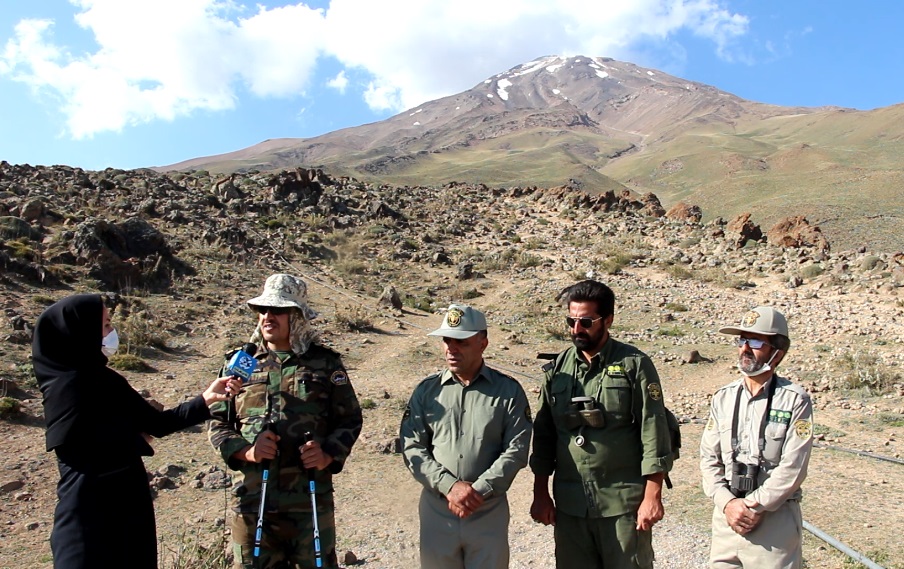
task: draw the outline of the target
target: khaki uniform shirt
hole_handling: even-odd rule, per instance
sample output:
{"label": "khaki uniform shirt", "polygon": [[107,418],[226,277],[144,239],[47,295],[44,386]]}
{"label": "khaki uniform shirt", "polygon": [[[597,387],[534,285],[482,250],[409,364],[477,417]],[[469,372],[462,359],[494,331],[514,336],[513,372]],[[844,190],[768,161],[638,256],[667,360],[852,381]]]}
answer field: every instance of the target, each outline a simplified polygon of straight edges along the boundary
{"label": "khaki uniform shirt", "polygon": [[255,356],[258,361],[257,370],[234,399],[212,404],[208,438],[231,469],[241,471],[234,476],[234,493],[238,501],[236,512],[257,512],[260,496],[263,467],[260,463],[248,463],[231,457],[235,452],[252,443],[269,422],[275,423],[280,455],[272,461],[267,494],[267,511],[294,512],[310,511],[311,502],[307,492],[307,473],[302,464],[299,447],[305,443],[304,434],[309,431],[334,460],[326,469],[316,471],[315,478],[317,493],[332,492],[332,474],[340,472],[362,428],[362,411],[339,355],[326,347],[314,344],[302,355],[289,352],[264,352]]}
{"label": "khaki uniform shirt", "polygon": [[405,463],[418,481],[426,488],[446,496],[456,481],[472,482],[472,488],[485,497],[500,496],[506,493],[519,470],[526,466],[532,427],[528,400],[521,385],[515,380],[484,365],[467,387],[460,383],[449,370],[427,377],[414,390],[403,418],[400,431]]}
{"label": "khaki uniform shirt", "polygon": [[[540,394],[540,407],[535,421],[533,451],[530,461],[532,471],[538,476],[551,476],[554,472],[553,491],[556,508],[572,516],[594,518],[616,516],[636,511],[642,501],[646,483],[645,476],[671,470],[671,446],[660,379],[650,358],[634,347],[609,338],[590,362],[573,346],[558,356],[554,364],[547,368],[546,379]],[[569,429],[565,419],[573,397],[590,396],[603,411],[605,423],[601,428],[585,426]],[[585,437],[583,447],[576,444],[577,435]]]}
{"label": "khaki uniform shirt", "polygon": [[[765,449],[759,462],[758,487],[746,495],[745,499],[759,502],[758,511],[775,511],[788,500],[801,498],[801,485],[806,476],[812,445],[812,403],[809,395],[804,389],[774,374],[760,392],[752,397],[743,377],[722,388],[713,395],[709,419],[702,436],[700,449],[703,489],[720,513],[735,496],[730,492],[732,450],[731,445],[732,420],[738,390],[742,390],[738,421],[738,446],[736,460],[746,464],[756,464],[759,455],[758,440],[762,421],[767,421],[765,433]],[[769,418],[765,417],[769,387],[772,381],[777,382]]]}

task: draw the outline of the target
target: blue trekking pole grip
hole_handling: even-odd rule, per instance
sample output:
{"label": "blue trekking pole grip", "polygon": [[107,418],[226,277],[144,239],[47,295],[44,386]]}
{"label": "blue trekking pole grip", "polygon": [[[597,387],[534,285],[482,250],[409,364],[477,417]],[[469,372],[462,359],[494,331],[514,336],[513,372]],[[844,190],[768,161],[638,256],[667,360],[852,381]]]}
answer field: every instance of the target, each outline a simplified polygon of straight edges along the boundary
{"label": "blue trekking pole grip", "polygon": [[[323,566],[317,508],[315,476],[316,472],[316,468],[308,468],[307,472],[309,483],[309,491],[312,505],[314,550],[315,560],[315,566],[319,568]],[[312,441],[314,436],[309,432],[305,432],[304,437],[305,443]]]}
{"label": "blue trekking pole grip", "polygon": [[[270,473],[271,459],[266,459],[261,462],[263,468],[261,486],[261,494],[256,527],[253,552],[253,561],[254,567],[260,567],[260,556],[263,524],[266,508],[266,497]],[[268,431],[276,434],[276,425],[269,421],[263,432]]]}

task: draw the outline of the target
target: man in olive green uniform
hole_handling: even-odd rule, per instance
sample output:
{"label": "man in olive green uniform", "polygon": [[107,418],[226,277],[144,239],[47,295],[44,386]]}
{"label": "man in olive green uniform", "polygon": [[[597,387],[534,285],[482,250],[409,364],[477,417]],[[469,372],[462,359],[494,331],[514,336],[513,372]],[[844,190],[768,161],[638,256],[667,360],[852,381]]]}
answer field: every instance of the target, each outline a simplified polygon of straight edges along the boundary
{"label": "man in olive green uniform", "polygon": [[740,325],[721,328],[720,332],[737,336],[736,343],[739,349],[738,368],[743,377],[722,388],[713,396],[709,419],[701,440],[701,468],[704,493],[713,500],[711,566],[715,569],[740,568],[798,569],[802,566],[802,520],[800,506],[801,486],[806,476],[812,444],[812,403],[807,391],[774,373],[790,346],[787,321],[781,313],[770,307],[758,307],[743,315]]}
{"label": "man in olive green uniform", "polygon": [[484,363],[482,355],[488,344],[485,315],[471,307],[453,304],[449,307],[441,327],[428,335],[442,337],[448,369],[423,379],[415,389],[404,415],[400,433],[405,463],[423,487],[419,507],[421,568],[426,569],[506,569],[509,562],[508,528],[509,510],[506,494],[518,471],[527,465],[531,427],[529,404],[523,389],[517,381],[490,368]]}
{"label": "man in olive green uniform", "polygon": [[[314,472],[320,551],[323,568],[337,568],[332,477],[341,471],[362,428],[361,410],[338,353],[316,343],[317,337],[309,322],[317,315],[306,303],[306,286],[302,280],[290,275],[277,274],[267,278],[262,295],[246,303],[259,315],[257,327],[250,341],[257,346],[256,369],[235,400],[212,406],[209,439],[231,469],[240,471],[234,475],[235,516],[232,525],[236,568],[252,568],[256,528],[261,500],[262,479],[265,467],[269,468],[259,560],[260,568],[280,567],[305,568],[315,566],[314,513],[307,472]],[[313,440],[305,442],[305,433],[310,433]],[[225,366],[220,375],[231,373]]]}
{"label": "man in olive green uniform", "polygon": [[[661,383],[651,360],[636,348],[612,339],[609,332],[614,316],[614,294],[608,286],[588,279],[565,289],[560,296],[570,313],[566,320],[574,345],[544,367],[546,374],[534,427],[534,441],[530,464],[535,477],[531,515],[536,522],[555,525],[556,567],[560,569],[647,569],[653,567],[652,526],[664,516],[661,494],[663,479],[671,467],[671,448]],[[549,492],[549,477],[554,474],[552,498]]]}

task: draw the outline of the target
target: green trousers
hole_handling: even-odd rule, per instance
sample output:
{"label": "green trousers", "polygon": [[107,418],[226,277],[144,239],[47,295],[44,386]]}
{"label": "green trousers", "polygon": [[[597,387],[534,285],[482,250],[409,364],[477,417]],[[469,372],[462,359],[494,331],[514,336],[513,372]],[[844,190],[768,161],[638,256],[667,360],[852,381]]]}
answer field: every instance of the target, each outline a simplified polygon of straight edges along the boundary
{"label": "green trousers", "polygon": [[556,569],[652,569],[654,556],[652,546],[652,531],[636,531],[636,514],[632,512],[621,516],[598,518],[582,518],[570,516],[557,509],[555,531]]}

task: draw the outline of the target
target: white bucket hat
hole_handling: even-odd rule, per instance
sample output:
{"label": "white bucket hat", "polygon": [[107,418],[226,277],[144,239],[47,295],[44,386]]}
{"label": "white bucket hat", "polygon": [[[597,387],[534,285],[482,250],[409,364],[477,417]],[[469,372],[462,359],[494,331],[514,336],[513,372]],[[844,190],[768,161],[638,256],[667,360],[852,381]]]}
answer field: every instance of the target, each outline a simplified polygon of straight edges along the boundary
{"label": "white bucket hat", "polygon": [[260,296],[247,301],[248,307],[294,307],[300,310],[305,320],[312,320],[318,315],[307,305],[306,284],[299,278],[286,274],[274,274],[266,279],[263,292]]}

